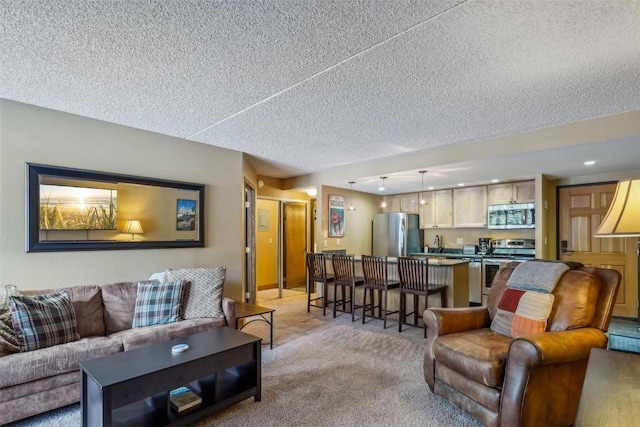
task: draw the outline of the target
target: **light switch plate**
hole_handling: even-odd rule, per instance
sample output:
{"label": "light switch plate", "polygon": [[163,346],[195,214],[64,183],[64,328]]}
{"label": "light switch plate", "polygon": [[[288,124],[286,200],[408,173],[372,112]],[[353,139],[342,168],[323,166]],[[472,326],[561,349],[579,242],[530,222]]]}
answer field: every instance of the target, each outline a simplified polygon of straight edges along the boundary
{"label": "light switch plate", "polygon": [[457,238],[456,241],[457,244],[462,244],[464,243],[464,239],[462,238]]}

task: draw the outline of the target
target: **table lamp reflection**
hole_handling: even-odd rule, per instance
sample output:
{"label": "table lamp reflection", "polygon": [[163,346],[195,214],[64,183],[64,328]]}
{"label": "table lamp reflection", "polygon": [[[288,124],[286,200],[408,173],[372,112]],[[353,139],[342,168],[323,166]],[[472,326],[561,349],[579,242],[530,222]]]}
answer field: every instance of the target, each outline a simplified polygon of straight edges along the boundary
{"label": "table lamp reflection", "polygon": [[131,235],[132,242],[135,238],[135,234],[142,234],[145,232],[144,231],[139,220],[128,220],[123,230],[124,233],[130,233]]}

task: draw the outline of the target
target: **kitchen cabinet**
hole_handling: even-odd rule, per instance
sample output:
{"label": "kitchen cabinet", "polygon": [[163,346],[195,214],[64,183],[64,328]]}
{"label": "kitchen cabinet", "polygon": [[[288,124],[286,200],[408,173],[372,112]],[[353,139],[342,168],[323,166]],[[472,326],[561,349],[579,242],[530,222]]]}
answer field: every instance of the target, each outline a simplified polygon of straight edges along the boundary
{"label": "kitchen cabinet", "polygon": [[418,209],[419,203],[418,199],[419,197],[418,193],[409,193],[405,194],[400,194],[400,211],[405,213],[418,214],[420,210]]}
{"label": "kitchen cabinet", "polygon": [[489,185],[487,197],[489,205],[516,203],[526,203],[535,202],[535,180],[524,181],[495,184]]}
{"label": "kitchen cabinet", "polygon": [[453,190],[453,226],[456,228],[483,228],[487,226],[487,186],[474,186],[476,187],[457,188]]}
{"label": "kitchen cabinet", "polygon": [[397,212],[401,212],[400,205],[400,195],[386,195],[382,197],[383,202],[386,203],[386,206],[382,208],[382,212],[385,213]]}
{"label": "kitchen cabinet", "polygon": [[421,193],[420,197],[425,199],[426,203],[420,206],[420,228],[453,228],[453,222],[452,206],[453,198],[453,194],[451,189],[446,190],[440,190]]}

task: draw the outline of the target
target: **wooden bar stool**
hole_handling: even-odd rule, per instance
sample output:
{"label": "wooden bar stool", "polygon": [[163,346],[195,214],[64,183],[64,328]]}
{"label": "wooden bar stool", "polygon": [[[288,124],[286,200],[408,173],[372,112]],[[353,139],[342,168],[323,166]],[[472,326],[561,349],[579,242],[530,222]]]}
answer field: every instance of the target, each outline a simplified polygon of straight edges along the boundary
{"label": "wooden bar stool", "polygon": [[[328,299],[328,282],[332,282],[336,279],[331,275],[327,275],[326,268],[326,259],[324,254],[320,253],[307,253],[306,256],[307,274],[308,278],[307,283],[307,312],[310,312],[311,301],[322,300],[323,315],[326,315],[326,305],[331,302]],[[311,297],[316,283],[322,283],[322,296],[313,298]]]}
{"label": "wooden bar stool", "polygon": [[[363,285],[364,281],[364,277],[356,276],[355,271],[355,262],[354,255],[332,254],[332,264],[335,278],[333,316],[335,319],[337,307],[342,302],[342,311],[346,313],[346,304],[349,303],[349,310],[352,316],[352,323],[355,319],[355,310],[362,307],[355,305],[355,290],[357,286]],[[341,287],[341,301],[337,298],[338,287]],[[346,299],[346,291],[348,291],[349,299]]]}
{"label": "wooden bar stool", "polygon": [[[425,297],[425,311],[428,306],[428,296],[437,293],[441,293],[441,306],[445,308],[446,302],[446,286],[442,285],[428,284],[428,259],[424,258],[406,257],[398,257],[398,270],[400,282],[400,304],[398,328],[399,332],[402,332],[402,325],[406,324],[414,326],[418,326],[418,316],[419,312],[418,307],[420,295]],[[413,295],[414,299],[414,311],[410,313],[406,313],[406,299],[407,295]],[[406,318],[413,314],[413,324],[406,323]],[[427,337],[426,325],[424,325],[424,336]]]}
{"label": "wooden bar stool", "polygon": [[[388,305],[388,290],[400,287],[398,281],[388,279],[388,265],[386,256],[376,256],[362,255],[362,265],[364,277],[363,314],[361,323],[365,323],[367,308],[371,311],[370,317],[376,317],[373,309],[378,308],[378,314],[377,318],[383,318],[383,328],[386,329],[387,319],[387,315],[398,313],[398,311],[390,311],[387,309]],[[373,290],[378,290],[378,306],[375,305],[374,295]],[[367,305],[367,290],[371,299],[371,303]]]}

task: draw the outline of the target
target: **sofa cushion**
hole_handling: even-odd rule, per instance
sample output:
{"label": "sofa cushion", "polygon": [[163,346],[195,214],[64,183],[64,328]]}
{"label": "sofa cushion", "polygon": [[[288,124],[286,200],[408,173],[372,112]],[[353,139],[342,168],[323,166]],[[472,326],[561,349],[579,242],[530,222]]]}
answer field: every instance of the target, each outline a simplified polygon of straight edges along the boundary
{"label": "sofa cushion", "polygon": [[505,364],[508,353],[511,338],[494,332],[487,328],[475,330],[441,336],[433,343],[433,352],[435,360],[448,366],[453,370],[468,378],[491,387],[502,387],[505,369]]}
{"label": "sofa cushion", "polygon": [[225,326],[225,322],[224,318],[220,319],[208,318],[199,318],[197,319],[185,320],[178,322],[161,325],[155,325],[146,327],[123,330],[110,335],[109,337],[121,342],[124,349],[126,351],[146,345],[170,340],[183,337]]}
{"label": "sofa cushion", "polygon": [[74,309],[66,291],[30,297],[24,296],[10,296],[10,302],[12,321],[18,340],[21,352],[31,351],[74,341],[80,339],[77,329],[77,323]]}
{"label": "sofa cushion", "polygon": [[173,282],[144,281],[138,282],[132,327],[134,328],[162,324],[173,323],[181,320],[181,305],[184,292],[185,282],[181,280]]}
{"label": "sofa cushion", "polygon": [[104,285],[101,288],[104,307],[104,321],[106,329],[106,336],[116,332],[131,328],[132,326],[136,298],[137,296],[137,284],[132,282],[123,282]]}
{"label": "sofa cushion", "polygon": [[223,287],[226,275],[226,267],[218,267],[216,268],[195,268],[172,270],[167,270],[165,276],[165,281],[171,281],[184,280],[188,282],[185,292],[183,319],[189,319],[211,317],[211,318],[224,319],[224,314],[221,306],[223,291]]}
{"label": "sofa cushion", "polygon": [[[104,336],[106,332],[104,322],[104,312],[101,288],[97,285],[82,285],[64,288],[63,290],[67,291],[75,311],[77,322],[78,332],[81,338],[93,336]],[[30,290],[24,291],[25,295],[34,295],[57,292],[62,289],[45,289],[36,291]]]}
{"label": "sofa cushion", "polygon": [[12,291],[9,290],[11,285],[7,285],[4,289],[0,289],[0,358],[2,356],[20,351],[18,340],[13,326],[9,304],[7,296],[11,293],[13,295],[23,295],[14,286]]}
{"label": "sofa cushion", "polygon": [[0,388],[8,387],[78,370],[80,361],[115,353],[122,351],[122,345],[120,341],[104,337],[91,337],[68,343],[24,353],[11,354],[0,358]]}

